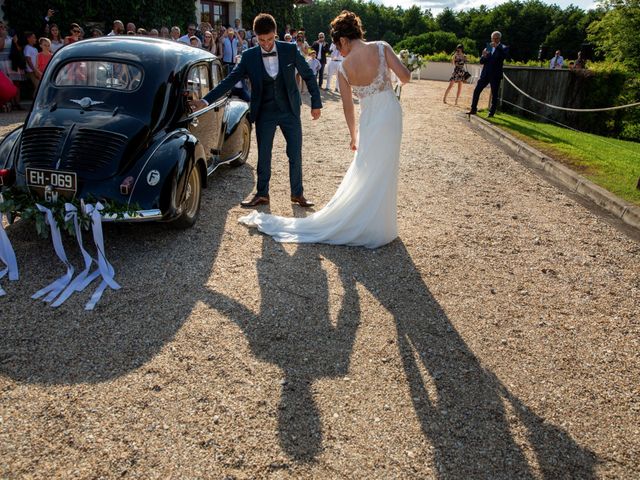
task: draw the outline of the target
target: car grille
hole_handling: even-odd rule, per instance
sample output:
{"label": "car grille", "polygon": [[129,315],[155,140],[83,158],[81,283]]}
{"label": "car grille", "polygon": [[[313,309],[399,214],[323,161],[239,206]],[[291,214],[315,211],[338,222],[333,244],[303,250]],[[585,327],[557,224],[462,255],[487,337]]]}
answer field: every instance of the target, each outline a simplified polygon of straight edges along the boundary
{"label": "car grille", "polygon": [[90,174],[103,170],[114,162],[119,162],[127,140],[126,136],[111,132],[87,128],[79,128],[75,136],[72,144],[66,156],[61,168],[78,172],[80,174],[85,173]]}
{"label": "car grille", "polygon": [[65,132],[63,128],[49,127],[27,128],[23,133],[20,148],[20,156],[25,167],[38,168],[54,168],[58,157],[60,144],[64,137]]}

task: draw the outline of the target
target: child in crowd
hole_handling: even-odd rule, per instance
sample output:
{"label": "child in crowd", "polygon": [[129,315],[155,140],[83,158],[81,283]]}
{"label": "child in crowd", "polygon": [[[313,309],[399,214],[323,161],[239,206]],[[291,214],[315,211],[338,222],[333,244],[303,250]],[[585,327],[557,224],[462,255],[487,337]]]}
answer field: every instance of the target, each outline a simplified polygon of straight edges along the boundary
{"label": "child in crowd", "polygon": [[36,42],[36,35],[32,32],[25,32],[26,43],[23,52],[26,63],[26,69],[25,69],[28,79],[32,82],[34,89],[34,98],[41,77],[41,73],[37,67],[37,59],[38,51],[35,46]]}
{"label": "child in crowd", "polygon": [[[321,67],[321,63],[317,58],[317,52],[313,49],[308,49],[307,53],[309,57],[308,58],[307,62],[315,77],[317,77],[319,71]],[[306,90],[306,86],[304,82],[302,82],[301,94]]]}
{"label": "child in crowd", "polygon": [[41,52],[37,54],[37,69],[40,73],[40,79],[52,56],[51,48],[52,44],[50,39],[45,37],[41,37],[39,41]]}

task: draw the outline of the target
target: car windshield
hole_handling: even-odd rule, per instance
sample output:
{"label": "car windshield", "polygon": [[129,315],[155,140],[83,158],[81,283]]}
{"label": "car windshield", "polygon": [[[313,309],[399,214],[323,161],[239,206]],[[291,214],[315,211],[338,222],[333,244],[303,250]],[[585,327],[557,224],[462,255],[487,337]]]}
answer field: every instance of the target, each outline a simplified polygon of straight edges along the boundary
{"label": "car windshield", "polygon": [[58,86],[91,87],[110,89],[114,89],[122,91],[133,91],[137,89],[141,83],[142,77],[142,73],[141,69],[133,65],[122,63],[106,61],[81,60],[67,63],[60,68],[56,74],[53,83]]}

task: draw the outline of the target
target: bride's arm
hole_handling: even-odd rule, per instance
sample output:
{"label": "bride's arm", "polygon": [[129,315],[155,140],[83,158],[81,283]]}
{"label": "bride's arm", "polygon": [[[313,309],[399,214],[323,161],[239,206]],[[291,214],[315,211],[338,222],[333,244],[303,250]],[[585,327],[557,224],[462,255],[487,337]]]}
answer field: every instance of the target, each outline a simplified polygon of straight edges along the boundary
{"label": "bride's arm", "polygon": [[395,73],[399,80],[402,84],[409,83],[411,75],[408,69],[404,66],[391,47],[388,43],[382,42],[384,45],[385,57],[388,67]]}
{"label": "bride's arm", "polygon": [[344,115],[346,120],[351,138],[350,145],[351,150],[357,150],[357,133],[355,121],[354,105],[353,101],[351,88],[341,72],[338,72],[338,77],[340,93],[342,101]]}

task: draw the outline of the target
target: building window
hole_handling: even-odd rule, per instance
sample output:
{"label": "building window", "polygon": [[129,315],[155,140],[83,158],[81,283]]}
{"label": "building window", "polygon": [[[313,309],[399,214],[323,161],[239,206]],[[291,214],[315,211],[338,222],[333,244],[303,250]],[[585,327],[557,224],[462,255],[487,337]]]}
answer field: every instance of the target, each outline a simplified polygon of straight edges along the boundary
{"label": "building window", "polygon": [[201,22],[207,22],[213,25],[220,24],[225,26],[229,26],[229,8],[227,3],[211,1],[201,1]]}

